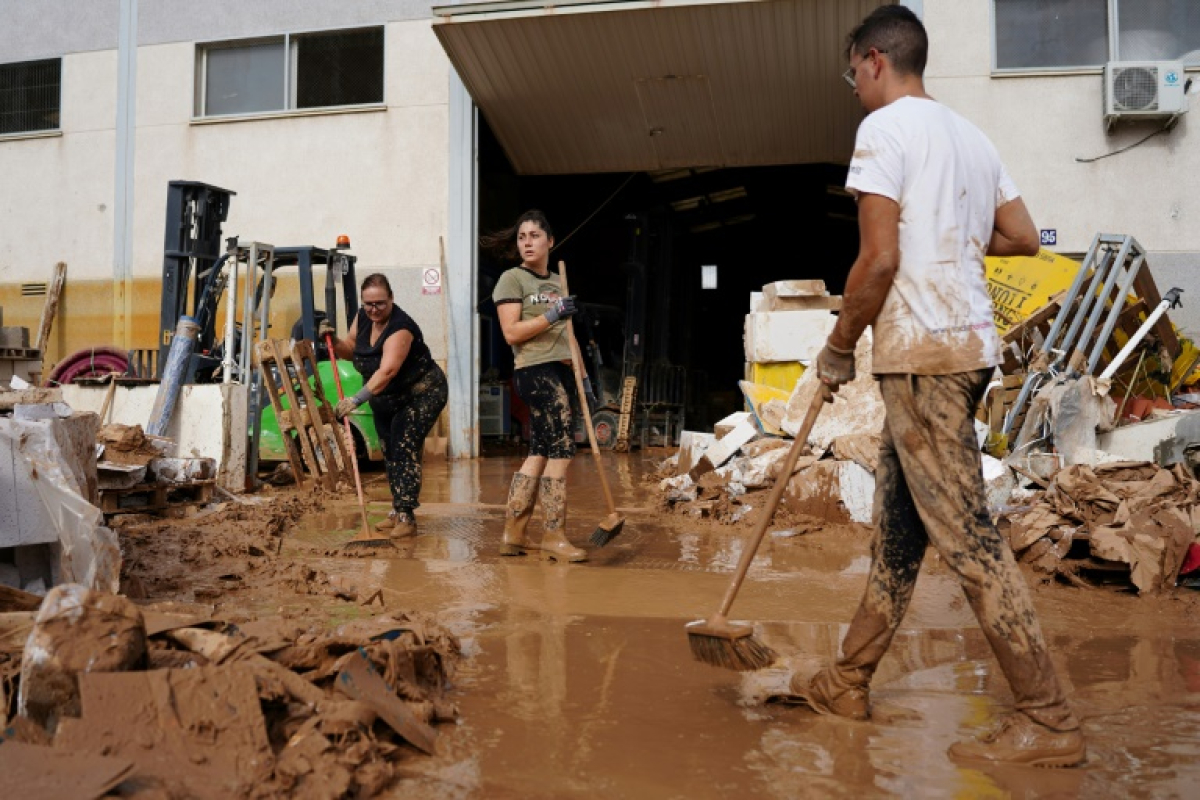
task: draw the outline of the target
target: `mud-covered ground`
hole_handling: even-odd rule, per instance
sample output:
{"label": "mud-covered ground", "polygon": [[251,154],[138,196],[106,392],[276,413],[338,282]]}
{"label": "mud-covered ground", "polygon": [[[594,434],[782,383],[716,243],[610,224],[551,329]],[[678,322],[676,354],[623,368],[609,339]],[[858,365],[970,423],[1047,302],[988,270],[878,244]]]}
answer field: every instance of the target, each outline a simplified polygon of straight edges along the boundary
{"label": "mud-covered ground", "polygon": [[[1120,581],[1089,589],[1037,582],[1034,598],[1058,668],[1088,737],[1089,759],[1082,769],[1054,771],[957,767],[944,753],[950,742],[986,730],[1012,701],[961,593],[935,556],[929,556],[908,617],[874,684],[875,721],[852,723],[761,700],[786,682],[788,671],[832,656],[864,586],[870,530],[860,525],[815,527],[810,520],[785,520],[766,539],[734,608],[735,617],[759,622],[759,636],[784,656],[776,667],[746,678],[694,662],[682,625],[714,611],[750,529],[665,514],[642,479],[663,454],[637,454],[609,459],[618,506],[628,519],[621,536],[599,552],[584,544],[604,513],[591,457],[580,456],[572,467],[567,537],[592,551],[588,563],[565,565],[532,556],[498,557],[506,489],[517,458],[428,463],[417,537],[390,551],[349,559],[337,550],[360,526],[353,494],[334,498],[278,488],[183,520],[127,520],[121,531],[126,560],[124,588],[131,597],[203,605],[231,621],[269,614],[323,626],[399,608],[434,612],[464,645],[451,697],[462,713],[458,725],[442,725],[437,755],[404,759],[395,797],[501,798],[899,797],[1180,797],[1193,795],[1200,774],[1200,595],[1185,589],[1157,597],[1137,597]],[[386,483],[379,472],[366,476],[372,522],[388,511]],[[540,511],[530,533],[540,536]]]}

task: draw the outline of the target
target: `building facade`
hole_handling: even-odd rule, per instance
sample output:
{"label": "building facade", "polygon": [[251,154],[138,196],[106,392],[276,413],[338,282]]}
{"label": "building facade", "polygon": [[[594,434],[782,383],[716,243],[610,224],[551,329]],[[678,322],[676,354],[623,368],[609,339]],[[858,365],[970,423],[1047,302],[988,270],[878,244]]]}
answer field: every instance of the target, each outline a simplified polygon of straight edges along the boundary
{"label": "building facade", "polygon": [[[42,304],[37,292],[59,260],[68,263],[68,291],[47,350],[48,362],[88,346],[155,347],[167,182],[197,180],[237,192],[223,233],[278,245],[330,245],[339,234],[350,235],[361,273],[383,271],[451,375],[451,452],[476,454],[477,318],[478,126],[486,120],[520,174],[584,173],[848,161],[859,112],[838,77],[848,25],[887,0],[783,0],[438,4],[413,1],[217,0],[201,5],[173,0],[0,0],[0,21],[10,34],[0,46],[0,172],[8,189],[0,200],[0,296],[6,324],[36,327]],[[927,85],[932,94],[981,126],[997,145],[1053,251],[1081,255],[1096,232],[1132,233],[1148,251],[1160,289],[1183,286],[1185,309],[1176,315],[1186,333],[1200,325],[1200,265],[1200,203],[1189,191],[1189,177],[1200,169],[1197,125],[1186,112],[1175,118],[1105,123],[1105,63],[1116,61],[1183,61],[1185,81],[1200,75],[1200,7],[1189,0],[913,0],[932,37]],[[555,130],[562,145],[540,164],[518,145],[539,130]],[[278,305],[276,325],[290,327],[295,305]],[[742,32],[747,36],[728,49],[715,44]],[[622,74],[622,65],[638,64],[639,74]]]}

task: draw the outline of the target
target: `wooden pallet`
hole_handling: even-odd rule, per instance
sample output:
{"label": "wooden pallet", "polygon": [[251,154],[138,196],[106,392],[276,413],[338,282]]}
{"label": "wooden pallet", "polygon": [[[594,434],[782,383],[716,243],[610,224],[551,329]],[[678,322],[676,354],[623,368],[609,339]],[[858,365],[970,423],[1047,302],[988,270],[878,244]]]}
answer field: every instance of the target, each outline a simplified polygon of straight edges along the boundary
{"label": "wooden pallet", "polygon": [[[349,480],[346,471],[350,462],[347,447],[354,447],[352,442],[346,442],[322,387],[312,346],[307,340],[295,341],[290,348],[287,341],[270,339],[258,343],[255,348],[255,359],[276,416],[281,434],[298,486],[304,487],[306,476],[315,484],[333,492],[339,482]],[[282,405],[284,397],[289,405],[285,410]]]}
{"label": "wooden pallet", "polygon": [[[620,402],[620,409],[617,434],[613,449],[617,452],[628,452],[630,445],[630,432],[633,412],[637,390],[637,378],[633,376],[624,378]],[[582,403],[587,401],[581,399]]]}
{"label": "wooden pallet", "polygon": [[202,505],[211,501],[215,483],[214,479],[180,484],[142,484],[124,489],[102,490],[100,494],[100,507],[102,512],[107,515],[123,513],[153,513],[171,508],[192,505]]}

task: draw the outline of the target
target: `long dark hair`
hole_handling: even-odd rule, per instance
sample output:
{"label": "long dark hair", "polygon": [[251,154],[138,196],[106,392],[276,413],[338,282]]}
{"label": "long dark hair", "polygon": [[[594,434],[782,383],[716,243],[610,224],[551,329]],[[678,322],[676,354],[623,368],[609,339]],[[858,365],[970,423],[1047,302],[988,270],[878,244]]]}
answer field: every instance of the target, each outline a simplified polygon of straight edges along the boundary
{"label": "long dark hair", "polygon": [[537,209],[530,209],[520,215],[511,227],[498,231],[482,235],[479,243],[482,248],[499,258],[507,260],[520,260],[517,244],[517,239],[520,228],[524,222],[532,222],[538,225],[551,240],[555,237],[545,214]]}

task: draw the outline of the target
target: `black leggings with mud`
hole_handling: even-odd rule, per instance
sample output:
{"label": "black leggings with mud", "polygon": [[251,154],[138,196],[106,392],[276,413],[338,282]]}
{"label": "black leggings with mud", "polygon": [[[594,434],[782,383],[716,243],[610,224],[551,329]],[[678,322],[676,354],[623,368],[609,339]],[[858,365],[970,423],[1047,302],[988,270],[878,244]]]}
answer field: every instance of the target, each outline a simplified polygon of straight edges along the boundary
{"label": "black leggings with mud", "polygon": [[559,362],[551,362],[518,369],[514,372],[513,381],[518,395],[529,407],[531,435],[529,455],[557,459],[570,459],[575,453],[573,429],[572,406],[575,394],[571,367]]}
{"label": "black leggings with mud", "polygon": [[393,508],[398,511],[418,508],[422,481],[422,457],[425,439],[446,405],[448,397],[448,384],[444,372],[435,364],[412,388],[398,395],[384,395],[371,398],[370,403],[384,456],[389,485],[393,500]]}
{"label": "black leggings with mud", "polygon": [[938,376],[884,375],[879,386],[887,410],[876,477],[875,511],[876,529],[868,584],[860,606],[843,641],[843,655],[835,671],[840,682],[866,686],[905,615],[927,547],[932,544],[962,584],[968,600],[1014,694],[1017,708],[1039,723],[1061,731],[1079,727],[1067,704],[1051,663],[1026,582],[1009,547],[993,525],[986,501],[973,415],[991,375],[991,370]]}

